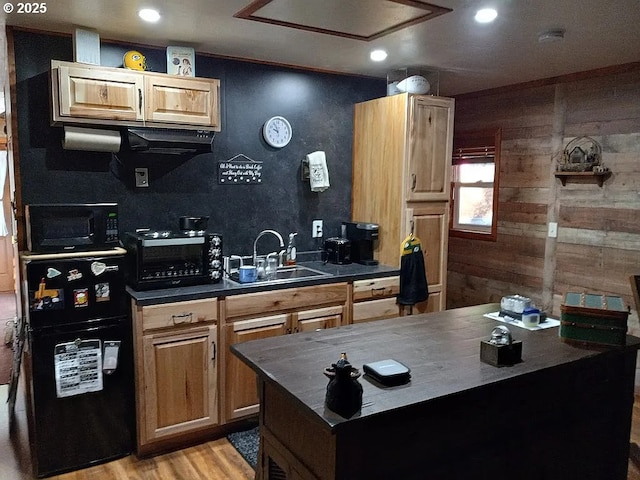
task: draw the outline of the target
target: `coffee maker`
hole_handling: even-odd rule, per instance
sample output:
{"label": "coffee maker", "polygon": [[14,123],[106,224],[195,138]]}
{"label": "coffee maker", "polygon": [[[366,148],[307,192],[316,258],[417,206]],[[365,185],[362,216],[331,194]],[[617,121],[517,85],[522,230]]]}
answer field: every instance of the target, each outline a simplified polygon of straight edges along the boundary
{"label": "coffee maker", "polygon": [[374,242],[378,237],[379,228],[378,224],[361,222],[342,222],[342,236],[350,240],[351,244],[351,261],[365,265],[377,265],[378,261],[373,259]]}

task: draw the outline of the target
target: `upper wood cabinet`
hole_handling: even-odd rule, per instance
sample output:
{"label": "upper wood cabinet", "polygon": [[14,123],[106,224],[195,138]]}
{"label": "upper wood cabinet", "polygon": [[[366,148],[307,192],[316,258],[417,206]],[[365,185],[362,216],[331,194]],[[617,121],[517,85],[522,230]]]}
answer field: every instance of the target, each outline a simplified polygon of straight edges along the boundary
{"label": "upper wood cabinet", "polygon": [[56,79],[52,96],[54,106],[53,121],[62,121],[76,118],[140,122],[144,120],[143,109],[143,76],[128,70],[108,69],[99,69],[71,63],[62,63],[56,66],[52,62],[52,80]]}
{"label": "upper wood cabinet", "polygon": [[219,80],[197,79],[158,74],[154,75],[145,75],[145,122],[199,125],[203,127],[220,127],[218,102]]}
{"label": "upper wood cabinet", "polygon": [[415,96],[410,98],[408,126],[408,141],[406,154],[408,178],[407,185],[407,201],[449,201],[453,130],[453,100],[448,98],[425,96]]}
{"label": "upper wood cabinet", "polygon": [[220,81],[215,79],[181,77],[163,74],[56,61],[52,61],[51,79],[52,89],[52,119],[54,123],[72,123],[110,125],[191,128],[220,131]]}

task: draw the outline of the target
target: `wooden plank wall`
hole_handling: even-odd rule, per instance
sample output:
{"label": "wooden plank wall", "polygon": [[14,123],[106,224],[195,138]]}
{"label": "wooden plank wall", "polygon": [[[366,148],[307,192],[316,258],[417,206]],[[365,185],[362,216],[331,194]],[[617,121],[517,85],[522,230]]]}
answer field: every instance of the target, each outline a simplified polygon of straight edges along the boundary
{"label": "wooden plank wall", "polygon": [[[452,308],[500,300],[503,295],[517,293],[528,296],[557,318],[564,293],[568,291],[595,291],[619,295],[636,311],[628,276],[640,273],[640,63],[616,68],[462,96],[456,99],[456,132],[496,127],[502,128],[502,149],[498,217],[498,237],[496,243],[449,237],[447,307]],[[565,187],[552,175],[565,146],[572,138],[588,135],[602,144],[603,164],[613,172],[601,188],[593,179],[578,183],[569,180]],[[547,238],[548,221],[558,221],[558,239]]]}

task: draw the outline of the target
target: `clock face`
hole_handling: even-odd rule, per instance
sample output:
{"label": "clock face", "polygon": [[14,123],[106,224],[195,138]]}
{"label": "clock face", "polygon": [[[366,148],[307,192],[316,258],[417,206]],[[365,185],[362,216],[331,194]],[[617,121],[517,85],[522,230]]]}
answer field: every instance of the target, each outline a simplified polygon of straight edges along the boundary
{"label": "clock face", "polygon": [[263,137],[268,144],[276,148],[281,148],[287,145],[290,141],[292,137],[292,129],[290,123],[283,117],[279,116],[275,116],[266,121],[263,127]]}

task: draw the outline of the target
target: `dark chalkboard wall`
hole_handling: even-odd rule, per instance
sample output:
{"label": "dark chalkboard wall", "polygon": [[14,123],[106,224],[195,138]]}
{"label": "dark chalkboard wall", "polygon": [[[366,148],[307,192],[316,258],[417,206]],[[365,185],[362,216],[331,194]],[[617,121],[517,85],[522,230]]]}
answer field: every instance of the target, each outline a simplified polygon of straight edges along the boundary
{"label": "dark chalkboard wall", "polygon": [[[276,229],[286,238],[288,233],[297,231],[298,250],[312,250],[318,246],[311,236],[312,219],[324,219],[325,237],[338,234],[341,221],[350,219],[351,195],[352,120],[354,103],[386,95],[385,80],[314,72],[198,55],[196,59],[196,75],[221,80],[221,132],[216,134],[212,152],[187,159],[171,156],[121,155],[119,159],[104,153],[65,151],[60,146],[62,128],[50,127],[48,74],[51,59],[72,61],[72,39],[68,37],[16,31],[14,35],[16,58],[19,159],[23,204],[44,203],[117,201],[120,205],[121,233],[141,227],[157,229],[178,229],[178,218],[183,215],[210,215],[209,227],[225,235],[225,253],[250,254],[255,236],[263,229]],[[217,164],[238,154],[263,162],[262,185],[218,185]],[[301,181],[301,160],[316,149],[326,151],[331,187],[323,193],[311,193],[308,182]],[[261,137],[261,127],[273,115],[283,115],[292,123],[293,139],[289,145],[279,150],[269,147]],[[131,46],[102,42],[101,62],[103,66],[121,67],[123,55]],[[135,47],[145,53],[150,71],[166,72],[165,49]],[[133,186],[134,167],[149,168],[150,186],[144,189]],[[259,252],[276,250],[275,239],[265,237],[259,244]]]}

